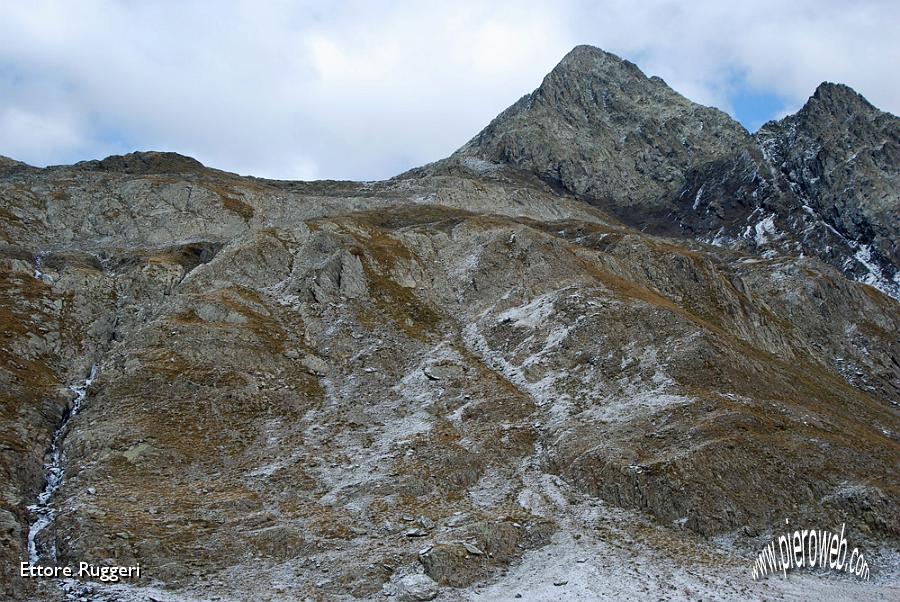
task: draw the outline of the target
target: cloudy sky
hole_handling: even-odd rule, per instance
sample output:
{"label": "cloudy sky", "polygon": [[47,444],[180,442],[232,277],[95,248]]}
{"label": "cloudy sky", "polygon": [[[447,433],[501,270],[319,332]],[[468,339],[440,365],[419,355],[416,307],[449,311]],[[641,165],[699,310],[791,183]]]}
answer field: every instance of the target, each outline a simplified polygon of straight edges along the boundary
{"label": "cloudy sky", "polygon": [[900,114],[900,2],[839,0],[727,2],[717,0],[667,1],[386,1],[281,1],[1,0],[0,5],[0,153],[41,167],[139,150],[171,150],[192,156],[208,165],[244,174],[290,179],[378,179],[447,155],[475,134],[500,111],[533,88],[570,48],[581,43],[593,44],[636,62],[649,75],[658,75],[694,101],[722,108],[753,131],[766,120],[797,110],[822,80],[848,83],[882,109]]}

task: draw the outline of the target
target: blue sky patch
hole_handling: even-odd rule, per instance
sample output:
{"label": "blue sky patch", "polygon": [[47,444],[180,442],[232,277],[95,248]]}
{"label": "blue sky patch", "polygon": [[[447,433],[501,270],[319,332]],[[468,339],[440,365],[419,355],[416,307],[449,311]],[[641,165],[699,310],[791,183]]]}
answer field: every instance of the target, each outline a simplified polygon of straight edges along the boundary
{"label": "blue sky patch", "polygon": [[742,86],[729,95],[729,100],[732,107],[734,117],[751,133],[755,132],[767,121],[780,118],[789,103],[786,99],[767,91],[761,90],[755,90]]}

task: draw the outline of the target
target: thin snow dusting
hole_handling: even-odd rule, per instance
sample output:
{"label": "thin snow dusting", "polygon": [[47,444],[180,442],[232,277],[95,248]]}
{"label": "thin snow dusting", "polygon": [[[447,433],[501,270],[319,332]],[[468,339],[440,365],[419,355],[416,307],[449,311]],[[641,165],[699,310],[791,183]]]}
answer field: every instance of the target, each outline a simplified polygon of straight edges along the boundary
{"label": "thin snow dusting", "polygon": [[472,157],[466,157],[462,160],[461,164],[476,175],[483,175],[494,172],[502,168],[501,164],[496,163]]}
{"label": "thin snow dusting", "polygon": [[793,572],[785,579],[776,576],[753,582],[750,571],[751,559],[738,555],[728,546],[702,540],[691,532],[654,525],[638,513],[615,508],[576,492],[557,476],[537,473],[532,466],[526,466],[518,504],[535,515],[550,517],[559,523],[560,528],[546,546],[529,551],[505,573],[487,585],[461,590],[443,589],[438,601],[492,601],[520,599],[537,602],[616,600],[699,600],[716,601],[778,599],[789,600],[895,600],[900,593],[900,586],[889,580],[865,583],[813,573]]}
{"label": "thin snow dusting", "polygon": [[624,396],[615,396],[593,406],[581,414],[585,417],[604,422],[629,422],[643,416],[651,415],[664,408],[692,403],[694,399],[686,396],[669,394],[657,391],[645,391]]}
{"label": "thin snow dusting", "polygon": [[[815,223],[824,225],[828,230],[846,244],[853,252],[853,256],[846,259],[843,266],[846,271],[852,267],[854,259],[866,271],[862,276],[854,276],[858,281],[867,284],[896,299],[900,300],[900,272],[894,274],[893,278],[888,278],[878,264],[874,260],[870,246],[848,238],[836,229],[818,214],[808,203],[803,203],[803,210],[814,219]],[[830,252],[830,245],[826,250]]]}
{"label": "thin snow dusting", "polygon": [[[370,416],[377,432],[372,432],[372,443],[369,447],[359,445],[356,432],[350,431],[344,432],[333,439],[333,443],[346,450],[346,457],[352,457],[352,463],[320,467],[315,471],[319,479],[329,487],[329,491],[318,501],[323,504],[334,504],[343,495],[362,485],[384,477],[396,452],[396,448],[411,440],[416,436],[431,429],[433,425],[433,418],[425,409],[434,401],[435,389],[418,366],[405,375],[392,389],[396,394],[377,406],[367,405],[358,410]],[[321,379],[327,398],[354,398],[356,389],[362,384],[352,380],[337,388],[329,379]],[[327,429],[321,428],[320,421],[311,416],[309,420],[310,426],[303,435],[312,443],[329,435]],[[437,352],[444,350],[440,344]]]}
{"label": "thin snow dusting", "polygon": [[524,305],[512,308],[502,312],[497,317],[499,322],[511,322],[514,326],[532,329],[535,329],[544,324],[553,312],[555,303],[560,294],[560,291],[553,291],[539,296],[535,298],[530,302]]}
{"label": "thin snow dusting", "polygon": [[[642,350],[638,358],[640,373],[650,376],[637,381],[626,377],[617,380],[618,392],[607,395],[582,413],[582,418],[612,423],[632,421],[641,417],[654,414],[664,408],[692,403],[696,399],[687,396],[668,393],[669,388],[676,384],[666,371],[665,366],[659,361],[657,349],[649,347]],[[629,352],[634,353],[633,345]],[[623,357],[623,364],[628,360]]]}
{"label": "thin snow dusting", "polygon": [[880,290],[890,296],[900,299],[900,272],[896,273],[890,281],[884,275],[881,269],[873,260],[871,248],[869,245],[854,243],[855,250],[854,257],[866,270],[866,274],[860,278],[860,281]]}

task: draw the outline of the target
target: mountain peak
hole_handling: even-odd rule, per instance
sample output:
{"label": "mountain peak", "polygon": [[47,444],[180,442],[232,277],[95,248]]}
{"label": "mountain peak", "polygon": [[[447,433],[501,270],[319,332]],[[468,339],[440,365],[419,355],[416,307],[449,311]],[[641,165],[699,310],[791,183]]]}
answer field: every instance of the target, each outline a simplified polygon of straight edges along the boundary
{"label": "mountain peak", "polygon": [[804,113],[817,112],[821,110],[840,118],[879,111],[866,98],[847,85],[828,82],[823,82],[816,89],[800,112]]}
{"label": "mountain peak", "polygon": [[[900,294],[897,266],[900,262],[897,213],[900,202],[897,158],[900,154],[900,119],[875,107],[849,86],[824,81],[797,113],[765,124],[756,137],[766,150],[770,163],[780,171],[792,190],[799,191],[811,216],[828,225],[817,247],[827,249],[825,259],[835,256],[833,249],[842,244],[846,246],[848,255],[833,264],[852,276],[868,283],[895,297]],[[815,239],[805,229],[804,242]],[[828,240],[832,233],[837,234],[837,240]]]}
{"label": "mountain peak", "polygon": [[562,80],[568,83],[585,79],[608,83],[623,83],[628,81],[647,82],[648,78],[635,64],[614,54],[590,45],[579,45],[567,53],[544,80],[544,86],[549,82]]}
{"label": "mountain peak", "polygon": [[868,103],[865,98],[849,86],[841,83],[836,83],[825,81],[818,85],[811,97],[820,100],[841,98],[846,99],[859,99]]}
{"label": "mountain peak", "polygon": [[640,71],[634,63],[622,58],[615,54],[590,45],[578,45],[565,55],[555,69],[566,69],[574,67],[609,66],[625,67],[640,73]]}
{"label": "mountain peak", "polygon": [[[478,135],[457,152],[454,157],[469,157],[503,164],[526,171],[593,204],[599,204],[631,223],[648,212],[661,217],[674,209],[672,205],[710,163],[744,166],[752,151],[752,141],[744,128],[720,110],[695,104],[667,86],[660,78],[648,78],[635,64],[593,46],[581,45],[572,49],[544,79],[539,88],[506,110]],[[648,211],[636,211],[638,205]]]}

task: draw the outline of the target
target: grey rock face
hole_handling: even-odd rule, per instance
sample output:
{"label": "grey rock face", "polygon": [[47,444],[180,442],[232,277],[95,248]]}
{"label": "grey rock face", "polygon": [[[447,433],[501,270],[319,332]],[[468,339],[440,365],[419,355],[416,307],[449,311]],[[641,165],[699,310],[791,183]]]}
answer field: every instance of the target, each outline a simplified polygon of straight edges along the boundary
{"label": "grey rock face", "polygon": [[[596,49],[577,48],[543,84],[455,155],[384,182],[275,182],[221,173],[174,154],[142,153],[44,170],[0,160],[0,577],[1,592],[11,599],[58,599],[56,582],[25,582],[10,572],[24,553],[31,504],[42,487],[44,453],[77,384],[94,362],[100,371],[62,443],[65,479],[54,498],[55,522],[46,531],[64,561],[141,563],[150,582],[72,590],[91,599],[256,599],[263,590],[274,600],[371,598],[390,593],[414,599],[474,597],[483,586],[500,600],[519,594],[552,599],[577,586],[594,598],[670,597],[676,586],[686,597],[772,599],[785,592],[746,583],[745,562],[783,524],[847,525],[858,545],[885,567],[900,536],[898,421],[900,309],[896,300],[840,274],[863,244],[889,270],[897,156],[889,138],[896,122],[842,88],[821,89],[802,113],[751,136],[717,110],[695,106],[630,65]],[[615,582],[597,580],[596,557],[618,568]],[[895,594],[866,583],[865,598]],[[856,182],[860,189],[845,197],[835,191]],[[850,584],[837,598],[862,597]],[[682,563],[703,549],[703,565]]]}
{"label": "grey rock face", "polygon": [[900,294],[900,242],[900,119],[878,110],[847,86],[823,83],[797,114],[766,124],[756,135],[771,164],[783,177],[789,188],[801,200],[801,208],[811,226],[797,233],[803,249],[830,259],[858,279],[880,285],[896,297]]}

